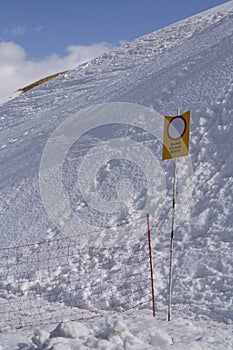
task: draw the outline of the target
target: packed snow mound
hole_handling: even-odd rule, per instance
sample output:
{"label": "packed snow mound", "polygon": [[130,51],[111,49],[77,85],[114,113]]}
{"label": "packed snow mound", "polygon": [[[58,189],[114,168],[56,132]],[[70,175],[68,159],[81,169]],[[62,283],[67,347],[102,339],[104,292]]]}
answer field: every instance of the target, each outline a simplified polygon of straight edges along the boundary
{"label": "packed snow mound", "polygon": [[[89,349],[110,350],[124,350],[128,349],[137,350],[168,349],[179,350],[216,350],[221,348],[221,342],[225,343],[225,349],[231,349],[231,340],[227,332],[229,329],[223,329],[220,334],[216,324],[209,324],[207,330],[205,322],[198,323],[183,320],[178,318],[175,322],[170,322],[154,320],[146,312],[142,312],[130,319],[128,317],[112,316],[96,322],[90,322],[86,327],[83,323],[77,322],[70,322],[64,321],[51,331],[41,330],[35,330],[33,335],[29,341],[18,343],[18,348],[28,350],[85,350]],[[3,347],[3,350],[10,348]],[[217,333],[217,339],[214,337]]]}
{"label": "packed snow mound", "polygon": [[[169,241],[170,237],[173,165],[172,161],[161,162],[161,139],[164,115],[175,115],[179,106],[181,113],[191,109],[190,157],[180,158],[177,162],[177,175],[178,185],[175,234],[173,284],[173,308],[175,315],[181,314],[193,319],[225,322],[221,329],[232,323],[232,290],[233,194],[233,119],[233,0],[222,5],[140,38],[29,91],[0,107],[1,134],[0,141],[0,214],[1,230],[0,243],[2,247],[31,243],[65,236],[62,228],[70,217],[66,212],[61,219],[60,226],[53,222],[45,208],[40,189],[40,167],[46,150],[52,145],[69,145],[61,172],[62,183],[66,200],[71,203],[72,217],[78,217],[93,227],[107,226],[113,222],[139,216],[148,201],[154,201],[149,195],[146,167],[140,167],[131,155],[137,154],[141,165],[147,157],[146,148],[159,177],[163,174],[166,186],[165,191],[161,180],[157,185],[153,198],[160,199],[161,209],[157,217],[152,213],[153,220],[151,225],[156,291],[156,304],[159,314],[165,317],[168,291],[167,280],[169,268]],[[104,339],[93,334],[86,335],[89,347],[119,349],[128,338],[133,349],[141,348],[140,340],[149,348],[156,345],[160,336],[166,343],[165,348],[172,346],[169,342],[170,333],[165,328],[165,335],[147,335],[147,339],[154,339],[154,344],[145,341],[141,332],[133,332],[127,323],[126,328],[116,336],[120,343],[109,342],[109,332]],[[125,113],[129,105],[147,110],[138,115],[135,122],[121,122],[127,113],[118,116],[115,109],[109,116],[109,122],[97,113],[90,124],[88,112],[97,105],[104,106],[112,103],[125,104]],[[34,335],[34,348],[68,349],[79,345],[71,345],[73,340],[60,335],[53,337],[48,333]],[[83,134],[75,141],[60,132],[77,114],[76,125],[77,134],[83,129]],[[121,209],[121,202],[130,204],[116,214],[102,210],[107,203]],[[103,164],[98,163],[117,139],[118,145]],[[192,349],[204,348],[205,344],[198,343],[197,339],[202,339],[198,332],[198,338],[192,337]],[[222,347],[209,339],[207,349]],[[93,209],[87,198],[97,198]],[[55,147],[53,162],[60,157]],[[84,340],[80,340],[80,349],[87,347]],[[15,291],[14,281],[10,282],[9,289]],[[69,285],[64,282],[64,292],[69,292]],[[155,125],[148,130],[141,127],[148,124]],[[7,290],[4,286],[1,296],[5,298]],[[75,324],[67,328],[73,334]],[[184,350],[185,339],[180,346]],[[111,269],[117,268],[114,261]],[[94,170],[89,172],[87,164]],[[54,200],[54,207],[59,204]]]}

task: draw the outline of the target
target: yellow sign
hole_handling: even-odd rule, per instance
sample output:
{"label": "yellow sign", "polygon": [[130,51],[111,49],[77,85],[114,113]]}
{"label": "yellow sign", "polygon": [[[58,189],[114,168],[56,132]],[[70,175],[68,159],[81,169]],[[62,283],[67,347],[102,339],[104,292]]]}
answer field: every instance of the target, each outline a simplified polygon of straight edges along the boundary
{"label": "yellow sign", "polygon": [[163,151],[162,158],[164,160],[178,157],[187,156],[189,153],[189,141],[190,119],[190,110],[182,115],[175,116],[173,117],[169,116],[165,116],[164,123]]}

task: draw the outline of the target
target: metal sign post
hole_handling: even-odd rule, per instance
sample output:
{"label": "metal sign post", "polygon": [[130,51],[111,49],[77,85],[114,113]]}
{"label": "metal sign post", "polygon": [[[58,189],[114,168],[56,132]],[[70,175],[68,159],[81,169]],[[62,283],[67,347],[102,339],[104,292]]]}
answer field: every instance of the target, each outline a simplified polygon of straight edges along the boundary
{"label": "metal sign post", "polygon": [[189,140],[190,118],[190,111],[180,115],[180,111],[178,107],[177,111],[177,115],[172,117],[170,116],[165,116],[164,123],[164,132],[163,145],[162,160],[174,158],[174,164],[173,187],[173,193],[172,216],[171,228],[170,249],[170,255],[169,278],[169,286],[168,309],[168,321],[172,320],[171,319],[171,312],[172,290],[172,268],[173,258],[174,236],[175,213],[176,199],[176,169],[177,167],[176,158],[186,156],[189,154]]}
{"label": "metal sign post", "polygon": [[173,187],[173,195],[172,214],[171,232],[170,245],[170,259],[169,278],[169,291],[168,310],[168,321],[172,320],[171,319],[171,310],[172,290],[172,267],[173,257],[174,237],[174,230],[175,214],[176,194],[176,157],[174,160],[174,168]]}

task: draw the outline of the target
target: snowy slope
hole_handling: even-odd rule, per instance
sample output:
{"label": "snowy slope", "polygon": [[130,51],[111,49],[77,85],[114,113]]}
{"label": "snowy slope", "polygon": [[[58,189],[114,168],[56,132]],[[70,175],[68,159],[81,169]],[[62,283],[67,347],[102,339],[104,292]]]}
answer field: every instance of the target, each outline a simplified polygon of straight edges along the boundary
{"label": "snowy slope", "polygon": [[[231,323],[233,319],[232,302],[233,295],[232,282],[233,206],[232,196],[233,190],[232,121],[233,105],[233,0],[225,4],[140,38],[77,68],[77,69],[44,84],[0,107],[1,132],[0,143],[0,203],[1,247],[16,245],[64,236],[67,232],[63,227],[68,223],[62,218],[60,225],[48,213],[40,180],[44,160],[51,143],[56,146],[63,144],[70,146],[63,169],[63,185],[74,216],[81,217],[88,229],[105,226],[127,218],[140,216],[147,208],[146,202],[151,202],[153,251],[156,258],[154,262],[158,317],[163,320],[166,316],[167,289],[173,161],[161,162],[161,139],[164,115],[174,115],[179,107],[182,113],[191,108],[191,156],[178,160],[178,196],[175,238],[173,308],[176,315],[183,315],[192,320],[208,320],[209,329],[214,330],[213,321],[221,322],[223,348],[230,348]],[[149,189],[151,173],[149,169],[144,168],[143,158],[152,159],[143,153],[146,147],[154,160],[151,167],[158,178],[154,197],[158,199],[156,206],[151,198]],[[94,109],[96,104],[121,102],[111,113],[107,110],[105,118],[96,108],[94,118],[82,112],[89,107]],[[72,130],[64,136],[61,132],[74,115],[77,120],[76,135],[83,131],[84,135],[71,142]],[[105,153],[113,146],[113,139],[123,140],[122,150],[117,143],[118,154],[109,153],[109,158],[101,164],[96,159],[102,159],[95,149]],[[100,169],[94,182],[101,197],[89,196],[84,189],[92,186],[91,178],[98,165]],[[140,334],[141,345],[133,340],[129,348],[147,348],[150,335]],[[142,105],[145,109],[138,107],[139,113],[135,121],[130,116],[132,104]],[[220,345],[212,343],[208,337],[207,348],[220,349]],[[54,169],[62,148],[54,152]],[[107,212],[104,206],[108,204],[118,209]],[[126,115],[117,119],[117,108]],[[165,325],[166,334],[176,332]],[[192,341],[198,338],[192,326]],[[139,155],[134,163],[130,153]],[[192,186],[184,181],[187,177],[191,178]],[[165,345],[169,348],[169,339],[163,339]],[[119,204],[119,196],[126,208]],[[140,154],[134,142],[140,145]],[[162,168],[165,177],[159,176]],[[132,198],[128,198],[129,189],[132,193]],[[82,176],[77,180],[78,170]],[[183,333],[180,337],[185,345]],[[88,348],[94,348],[93,342]],[[200,346],[195,344],[193,350]]]}

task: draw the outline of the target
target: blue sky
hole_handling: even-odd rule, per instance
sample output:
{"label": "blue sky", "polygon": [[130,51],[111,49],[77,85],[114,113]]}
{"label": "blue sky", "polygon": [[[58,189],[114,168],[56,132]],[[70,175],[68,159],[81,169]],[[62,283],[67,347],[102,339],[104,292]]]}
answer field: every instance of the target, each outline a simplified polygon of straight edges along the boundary
{"label": "blue sky", "polygon": [[0,37],[2,41],[13,41],[21,45],[25,49],[29,59],[40,59],[53,53],[57,53],[61,56],[65,55],[65,49],[71,45],[88,45],[105,41],[115,46],[122,40],[130,41],[140,36],[209,8],[226,2],[226,0],[39,0],[5,0],[1,2],[0,21]]}
{"label": "blue sky", "polygon": [[225,0],[2,0],[1,4],[0,19],[0,80],[5,82],[0,88],[0,103],[2,94],[5,90],[9,92],[15,89],[49,74],[74,67],[101,54],[106,51],[120,45],[123,41],[130,41],[138,37],[151,32],[182,19],[203,11],[210,8],[228,2]]}

